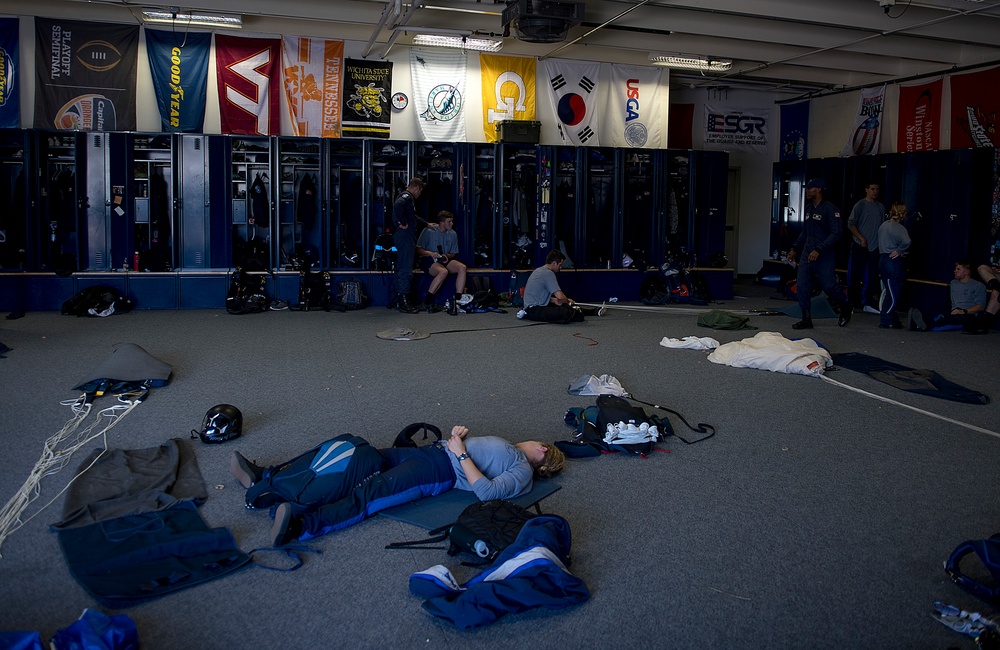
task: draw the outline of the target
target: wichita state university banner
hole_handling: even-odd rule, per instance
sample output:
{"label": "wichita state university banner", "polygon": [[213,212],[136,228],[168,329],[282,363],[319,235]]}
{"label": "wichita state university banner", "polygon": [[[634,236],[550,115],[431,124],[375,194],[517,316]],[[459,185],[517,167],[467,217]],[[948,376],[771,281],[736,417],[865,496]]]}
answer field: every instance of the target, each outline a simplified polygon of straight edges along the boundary
{"label": "wichita state university banner", "polygon": [[106,131],[136,129],[136,100],[135,96],[139,27],[131,26],[40,18],[35,18],[36,34],[36,79],[34,124],[36,128]]}
{"label": "wichita state university banner", "polygon": [[280,135],[279,97],[281,40],[275,39],[245,38],[219,35],[215,35],[218,90],[220,104],[221,126],[222,133],[249,135]]}
{"label": "wichita state university banner", "polygon": [[341,87],[344,65],[344,41],[292,36],[283,36],[283,81],[294,135],[301,136],[332,138],[341,138]]}
{"label": "wichita state university banner", "polygon": [[343,114],[342,123],[342,131],[345,137],[362,137],[389,138],[391,116],[390,107],[392,66],[391,62],[372,62],[361,60],[347,59],[345,63]]}
{"label": "wichita state university banner", "polygon": [[160,115],[162,132],[202,133],[205,113],[209,54],[212,34],[183,33],[145,29],[146,45],[153,87]]}
{"label": "wichita state university banner", "polygon": [[15,18],[0,18],[0,128],[18,128],[20,124],[20,115],[19,106],[20,102],[19,87],[20,78],[18,43],[19,29],[19,20]]}
{"label": "wichita state university banner", "polygon": [[503,120],[534,120],[536,113],[536,71],[535,58],[515,57],[480,54],[482,99],[483,105],[485,138],[490,142],[497,142],[496,123]]}

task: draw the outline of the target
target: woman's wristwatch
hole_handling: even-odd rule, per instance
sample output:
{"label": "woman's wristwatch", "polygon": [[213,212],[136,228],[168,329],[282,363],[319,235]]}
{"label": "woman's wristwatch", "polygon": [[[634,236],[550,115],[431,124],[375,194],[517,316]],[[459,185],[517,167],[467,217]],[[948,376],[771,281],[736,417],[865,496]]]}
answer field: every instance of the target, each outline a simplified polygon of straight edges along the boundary
{"label": "woman's wristwatch", "polygon": [[469,454],[466,452],[464,452],[457,457],[459,463],[469,458]]}

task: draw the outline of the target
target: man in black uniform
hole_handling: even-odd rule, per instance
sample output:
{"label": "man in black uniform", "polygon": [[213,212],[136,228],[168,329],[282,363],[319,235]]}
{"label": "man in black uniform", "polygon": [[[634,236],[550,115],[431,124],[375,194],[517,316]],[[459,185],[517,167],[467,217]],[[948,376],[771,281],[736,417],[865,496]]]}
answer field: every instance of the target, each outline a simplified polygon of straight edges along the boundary
{"label": "man in black uniform", "polygon": [[392,212],[395,229],[393,238],[397,253],[394,280],[396,295],[396,307],[403,313],[416,313],[420,310],[410,304],[409,297],[412,280],[417,234],[425,227],[433,227],[437,224],[429,224],[415,214],[415,202],[420,196],[425,185],[421,178],[415,177],[408,181],[407,187],[394,201]]}

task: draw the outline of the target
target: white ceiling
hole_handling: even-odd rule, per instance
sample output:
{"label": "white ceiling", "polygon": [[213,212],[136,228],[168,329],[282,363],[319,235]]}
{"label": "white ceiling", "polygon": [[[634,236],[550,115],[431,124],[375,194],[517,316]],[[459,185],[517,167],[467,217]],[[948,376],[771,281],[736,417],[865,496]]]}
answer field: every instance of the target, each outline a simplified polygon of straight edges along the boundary
{"label": "white ceiling", "polygon": [[[672,84],[693,87],[750,87],[792,95],[822,93],[952,71],[1000,61],[1000,0],[896,0],[887,13],[877,0],[587,0],[583,24],[571,29],[567,41],[557,44],[531,44],[506,36],[502,54],[646,64],[650,53],[675,53],[732,59],[734,64],[728,73],[714,74],[671,70]],[[502,35],[503,0],[412,0],[397,7],[397,1],[361,0],[189,0],[180,8],[243,14],[245,32],[319,36],[364,42],[371,59],[410,45],[417,27],[469,30],[483,34]],[[143,7],[170,6],[135,0],[35,0],[18,8],[18,13],[135,23]],[[393,42],[392,24],[405,25]],[[385,14],[385,27],[377,27]]]}

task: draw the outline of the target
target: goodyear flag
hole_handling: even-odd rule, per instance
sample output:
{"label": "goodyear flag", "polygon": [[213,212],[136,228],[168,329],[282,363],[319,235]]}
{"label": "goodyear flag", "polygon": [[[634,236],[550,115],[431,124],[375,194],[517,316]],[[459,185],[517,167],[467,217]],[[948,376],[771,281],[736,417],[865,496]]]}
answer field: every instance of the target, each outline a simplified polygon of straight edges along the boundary
{"label": "goodyear flag", "polygon": [[211,34],[197,33],[184,33],[145,29],[146,45],[154,91],[160,116],[162,132],[202,133],[206,104],[206,97]]}
{"label": "goodyear flag", "polygon": [[344,41],[290,36],[282,36],[284,87],[294,135],[301,136],[332,138],[341,138],[341,86],[344,64]]}
{"label": "goodyear flag", "polygon": [[806,101],[792,104],[782,104],[780,110],[780,122],[781,135],[779,157],[781,161],[794,160],[805,160],[807,153],[807,143],[810,103]]}
{"label": "goodyear flag", "polygon": [[514,57],[480,54],[481,82],[485,138],[490,142],[497,141],[496,123],[503,120],[535,120],[536,100],[535,59],[524,57]]}
{"label": "goodyear flag", "polygon": [[134,130],[136,123],[136,80],[139,27],[133,26],[40,18],[36,16],[36,75],[34,124],[37,128],[99,131]]}
{"label": "goodyear flag", "polygon": [[0,18],[0,128],[20,128],[19,97],[19,59],[18,50],[19,22],[17,18]]}
{"label": "goodyear flag", "polygon": [[760,108],[726,107],[705,104],[704,136],[703,143],[706,149],[742,152],[767,155],[769,150],[770,108]]}
{"label": "goodyear flag", "polygon": [[840,156],[873,155],[878,153],[881,134],[882,114],[884,105],[885,85],[874,88],[866,88],[861,91],[857,112],[854,123],[844,147],[840,152]]}
{"label": "goodyear flag", "polygon": [[578,146],[583,145],[596,146],[600,144],[596,128],[598,124],[598,77],[600,69],[600,62],[574,62],[555,59],[547,59],[542,62],[547,88],[547,95],[557,119],[559,131],[563,142]]}
{"label": "goodyear flag", "polygon": [[279,95],[280,40],[272,39],[226,36],[215,34],[217,78],[220,105],[221,129],[223,133],[249,135],[276,135],[280,134]]}
{"label": "goodyear flag", "polygon": [[432,50],[410,49],[410,65],[416,114],[423,139],[427,141],[462,142],[466,141],[464,100],[466,71],[466,54],[461,51],[452,51],[442,48]]}
{"label": "goodyear flag", "polygon": [[1000,134],[997,129],[997,116],[1000,112],[1000,66],[982,71],[950,76],[949,81],[951,89],[951,148],[990,147],[1000,146]]}
{"label": "goodyear flag", "polygon": [[940,148],[940,134],[943,78],[931,82],[899,87],[897,146],[897,151],[906,152],[936,150]]}
{"label": "goodyear flag", "polygon": [[665,125],[668,107],[667,92],[667,75],[664,68],[613,64],[611,68],[608,102],[602,127],[602,143],[607,146],[627,147],[666,148]]}
{"label": "goodyear flag", "polygon": [[390,109],[392,62],[371,62],[363,60],[347,59],[345,63],[344,88],[344,97],[342,116],[342,132],[345,137],[358,137],[389,138],[391,115]]}

